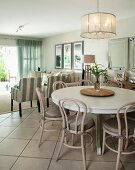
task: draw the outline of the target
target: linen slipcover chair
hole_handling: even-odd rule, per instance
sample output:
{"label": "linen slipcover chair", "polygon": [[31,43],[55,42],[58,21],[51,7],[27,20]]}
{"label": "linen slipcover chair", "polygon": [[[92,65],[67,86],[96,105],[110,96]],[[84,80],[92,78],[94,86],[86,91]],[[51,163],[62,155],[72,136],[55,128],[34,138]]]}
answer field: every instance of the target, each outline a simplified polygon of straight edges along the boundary
{"label": "linen slipcover chair", "polygon": [[[22,102],[31,101],[31,108],[32,106],[32,100],[37,100],[37,96],[36,91],[36,87],[40,87],[41,89],[41,77],[37,77],[39,78],[22,78],[19,83],[19,86],[15,86],[11,88],[11,111],[13,111],[13,101],[17,101],[19,104],[19,112],[21,118],[22,116],[22,111],[21,104]],[[38,110],[39,108],[38,100],[37,102],[38,106]]]}
{"label": "linen slipcover chair", "polygon": [[54,121],[62,121],[62,119],[60,111],[58,106],[56,105],[52,105],[51,107],[47,108],[46,109],[45,102],[45,98],[43,93],[40,87],[39,89],[37,86],[36,90],[37,94],[40,104],[41,115],[40,126],[41,134],[40,132],[39,144],[38,146],[40,147],[43,134],[43,132],[48,131],[56,131],[56,129],[52,129],[50,130],[44,127],[46,126],[44,126],[47,122]]}
{"label": "linen slipcover chair", "polygon": [[[116,114],[116,118],[111,118],[107,120],[103,123],[103,139],[102,154],[104,153],[105,147],[105,146],[112,151],[116,153],[117,153],[116,170],[120,169],[119,168],[120,158],[121,154],[127,155],[131,154],[135,154],[135,148],[131,150],[131,148],[129,151],[129,145],[134,144],[135,144],[135,121],[131,120],[130,121],[127,117],[130,112],[128,111],[132,111],[133,107],[135,108],[135,102],[133,102],[122,106],[122,107],[119,108]],[[119,140],[118,141],[117,143],[118,145],[116,149],[112,148],[107,141],[108,138],[110,138],[114,137]]]}
{"label": "linen slipcover chair", "polygon": [[71,80],[70,75],[60,75],[56,76],[52,76],[48,77],[47,88],[46,92],[47,102],[47,107],[49,107],[49,98],[50,98],[53,91],[53,83],[57,81],[61,81],[66,83],[70,83]]}
{"label": "linen slipcover chair", "polygon": [[[95,125],[94,121],[89,113],[87,113],[87,106],[81,101],[76,99],[64,98],[66,99],[61,99],[59,102],[59,106],[62,117],[62,135],[59,148],[56,156],[56,160],[58,160],[60,152],[62,148],[62,145],[64,145],[70,148],[75,149],[80,149],[82,150],[82,154],[84,170],[86,170],[86,155],[85,150],[86,144],[84,140],[84,136],[87,135],[91,138],[89,140],[90,144],[93,144],[93,135],[92,135]],[[66,140],[68,134],[71,134],[72,136],[80,136],[81,141],[80,145],[75,145],[74,141],[71,142]],[[71,111],[69,115],[67,115],[67,109],[63,106],[74,106],[75,109],[76,107],[76,111],[68,110]],[[83,107],[83,111],[82,109]],[[72,113],[74,112],[74,114]],[[71,139],[73,140],[73,138]]]}

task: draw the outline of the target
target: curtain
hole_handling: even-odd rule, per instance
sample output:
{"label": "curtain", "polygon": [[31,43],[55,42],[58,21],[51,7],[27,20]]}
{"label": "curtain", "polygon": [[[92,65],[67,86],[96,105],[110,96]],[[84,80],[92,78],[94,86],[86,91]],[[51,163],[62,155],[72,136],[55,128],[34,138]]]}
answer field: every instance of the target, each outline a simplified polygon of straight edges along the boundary
{"label": "curtain", "polygon": [[18,57],[19,69],[18,67],[20,78],[25,77],[27,76],[29,72],[33,70],[37,70],[40,65],[42,49],[42,41],[32,40],[17,39],[18,53]]}

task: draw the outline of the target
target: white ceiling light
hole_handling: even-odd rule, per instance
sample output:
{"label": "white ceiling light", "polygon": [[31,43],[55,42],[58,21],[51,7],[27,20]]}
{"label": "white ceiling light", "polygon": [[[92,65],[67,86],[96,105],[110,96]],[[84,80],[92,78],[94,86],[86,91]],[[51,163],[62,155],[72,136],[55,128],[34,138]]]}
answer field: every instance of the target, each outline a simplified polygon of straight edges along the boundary
{"label": "white ceiling light", "polygon": [[81,34],[80,36],[84,38],[95,39],[101,39],[108,38],[112,37],[116,35],[116,16],[114,14],[102,12],[99,12],[99,0],[97,0],[97,12],[93,13],[85,14],[87,15],[82,16],[81,23]]}

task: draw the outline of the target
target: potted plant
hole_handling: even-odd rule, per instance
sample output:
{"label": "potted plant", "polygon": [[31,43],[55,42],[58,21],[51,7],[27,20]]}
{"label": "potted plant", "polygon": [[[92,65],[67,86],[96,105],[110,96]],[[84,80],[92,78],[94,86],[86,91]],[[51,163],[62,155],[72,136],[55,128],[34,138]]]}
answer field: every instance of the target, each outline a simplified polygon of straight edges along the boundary
{"label": "potted plant", "polygon": [[0,81],[5,81],[7,77],[7,74],[6,70],[2,69],[0,71]]}
{"label": "potted plant", "polygon": [[104,70],[101,64],[94,63],[96,64],[90,68],[91,74],[93,74],[95,76],[96,80],[96,83],[95,81],[94,86],[95,90],[100,90],[100,83],[99,79],[102,74],[106,80],[108,78],[107,69],[106,67]]}

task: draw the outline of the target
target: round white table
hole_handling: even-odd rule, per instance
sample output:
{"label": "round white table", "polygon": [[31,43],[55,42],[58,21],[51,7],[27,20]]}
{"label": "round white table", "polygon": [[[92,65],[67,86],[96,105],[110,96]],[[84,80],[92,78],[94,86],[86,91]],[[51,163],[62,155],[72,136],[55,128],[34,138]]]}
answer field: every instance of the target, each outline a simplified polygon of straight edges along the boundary
{"label": "round white table", "polygon": [[[78,99],[82,101],[87,105],[88,111],[88,112],[96,115],[96,141],[97,155],[101,155],[101,137],[100,133],[101,129],[101,115],[104,114],[116,114],[118,108],[127,103],[135,101],[135,91],[121,88],[115,87],[100,87],[103,88],[112,90],[116,93],[112,96],[104,97],[95,97],[83,95],[80,92],[81,89],[88,88],[90,87],[91,89],[91,86],[76,86],[74,87],[63,88],[58,90],[57,90],[52,93],[52,101],[56,104],[58,105],[59,101],[60,100],[64,98],[71,98]],[[72,105],[67,105],[68,109],[76,110],[76,108]]]}

